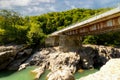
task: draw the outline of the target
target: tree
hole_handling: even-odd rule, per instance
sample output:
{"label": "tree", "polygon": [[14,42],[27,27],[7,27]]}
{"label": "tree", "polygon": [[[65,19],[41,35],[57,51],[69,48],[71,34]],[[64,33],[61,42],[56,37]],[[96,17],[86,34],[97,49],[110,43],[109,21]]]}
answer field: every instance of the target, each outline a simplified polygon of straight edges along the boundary
{"label": "tree", "polygon": [[32,45],[43,43],[43,38],[45,37],[44,33],[43,33],[41,28],[40,28],[38,24],[34,23],[31,23],[30,32],[29,30],[27,35],[28,39],[28,44],[34,44]]}

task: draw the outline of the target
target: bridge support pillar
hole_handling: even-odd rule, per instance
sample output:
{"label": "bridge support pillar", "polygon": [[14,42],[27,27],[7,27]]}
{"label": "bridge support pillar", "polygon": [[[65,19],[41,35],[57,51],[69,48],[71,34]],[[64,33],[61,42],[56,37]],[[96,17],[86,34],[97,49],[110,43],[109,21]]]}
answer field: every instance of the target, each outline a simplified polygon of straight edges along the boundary
{"label": "bridge support pillar", "polygon": [[59,42],[60,50],[65,51],[74,51],[80,49],[82,45],[82,37],[81,37],[78,35],[69,36],[67,35],[60,35],[59,38]]}
{"label": "bridge support pillar", "polygon": [[59,46],[59,36],[54,36],[46,38],[45,43],[46,47],[49,46]]}

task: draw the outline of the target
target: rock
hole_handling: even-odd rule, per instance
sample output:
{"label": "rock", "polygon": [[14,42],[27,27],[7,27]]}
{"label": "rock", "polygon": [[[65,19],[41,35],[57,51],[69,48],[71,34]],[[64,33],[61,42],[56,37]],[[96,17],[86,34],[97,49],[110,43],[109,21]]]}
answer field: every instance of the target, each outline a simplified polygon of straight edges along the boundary
{"label": "rock", "polygon": [[74,76],[73,75],[70,70],[65,68],[66,69],[60,69],[50,72],[47,76],[47,80],[75,80]]}
{"label": "rock", "polygon": [[60,52],[56,53],[50,54],[49,59],[47,60],[49,64],[49,69],[53,71],[59,69],[59,68],[64,69],[65,67],[69,67],[69,69],[71,69],[74,74],[76,71],[76,65],[79,63],[80,57],[79,55],[76,54],[78,53],[72,52],[63,53],[65,52],[58,53]]}
{"label": "rock", "polygon": [[[28,60],[19,67],[20,70],[25,68],[26,66],[31,65],[29,66],[33,65],[40,66],[44,65],[44,68],[47,69],[51,70],[51,71],[50,75],[49,75],[48,74],[48,78],[50,78],[50,80],[54,79],[55,79],[59,77],[62,75],[58,73],[63,73],[65,69],[65,72],[67,67],[68,73],[70,70],[70,73],[74,73],[77,71],[75,70],[82,69],[89,69],[95,67],[101,66],[105,64],[109,59],[116,58],[120,57],[120,49],[118,48],[109,47],[105,46],[89,45],[83,45],[83,48],[82,46],[81,50],[74,52],[76,51],[72,52],[64,52],[60,51],[59,47],[54,47],[44,48],[40,51],[35,52]],[[37,74],[36,78],[40,78],[39,77],[41,73],[36,72],[43,69],[40,69],[42,68],[35,70],[36,71],[35,73]],[[57,73],[58,75],[58,77],[54,77]],[[52,79],[51,78],[50,76],[52,76],[53,76]],[[22,53],[19,55],[23,55]],[[56,73],[56,74],[55,74],[53,73]],[[54,74],[54,75],[51,75],[53,74]]]}
{"label": "rock", "polygon": [[14,46],[0,46],[0,52],[9,51],[14,49]]}
{"label": "rock", "polygon": [[25,64],[21,64],[19,67],[18,71],[25,69],[29,64],[30,63],[23,63]]}
{"label": "rock", "polygon": [[30,56],[25,62],[21,64],[18,70],[20,70],[24,69],[28,66],[30,66],[34,65],[39,64],[41,59],[40,58],[40,53],[38,52],[36,52]]}
{"label": "rock", "polygon": [[[39,51],[34,54],[24,63],[20,66],[19,70],[20,70],[26,67],[27,65],[25,64],[34,65],[40,66],[40,67],[33,71],[32,72],[32,73],[37,75],[35,75],[35,79],[38,79],[43,72],[44,69],[48,69],[52,71],[53,72],[58,70],[61,69],[63,73],[64,72],[65,74],[64,70],[65,68],[65,72],[67,67],[67,72],[70,72],[70,75],[72,75],[72,73],[75,73],[77,69],[77,66],[75,66],[79,63],[80,57],[76,52],[65,52],[67,53],[63,52],[60,52],[58,48],[44,48],[46,49],[42,49],[42,51]],[[41,68],[42,65],[44,65],[44,68]],[[69,80],[73,80],[75,79],[70,79],[69,77]],[[65,76],[64,78],[66,78]]]}
{"label": "rock", "polygon": [[[27,45],[23,44],[21,45],[12,45],[0,46],[0,70],[3,69],[5,69],[8,65],[9,64],[13,61],[14,61],[15,57],[16,57],[17,53],[23,50],[27,47],[29,47]],[[9,65],[9,67],[10,67],[10,66]]]}
{"label": "rock", "polygon": [[26,60],[26,58],[21,58],[23,59],[19,59],[15,60],[8,65],[7,69],[10,70],[18,70],[20,65],[21,65],[22,62]]}
{"label": "rock", "polygon": [[86,47],[84,47],[80,50],[78,52],[80,55],[80,63],[82,66],[82,68],[88,69],[93,68],[94,60],[93,59],[96,54],[94,49],[88,46]]}
{"label": "rock", "polygon": [[105,65],[101,67],[100,71],[97,72],[93,74],[91,74],[85,77],[78,79],[81,80],[120,80],[120,58],[116,58],[118,59],[110,59]]}
{"label": "rock", "polygon": [[83,45],[83,47],[81,48],[82,49],[77,52],[80,54],[80,64],[82,64],[82,68],[83,68],[87,69],[85,68],[89,69],[91,67],[96,67],[104,65],[109,59],[116,58],[120,58],[120,48],[117,48],[105,46],[99,45],[100,46],[96,45]]}
{"label": "rock", "polygon": [[41,67],[34,69],[36,70],[31,71],[31,73],[35,76],[34,80],[39,80],[40,76],[44,73],[45,67],[45,65],[44,65],[40,66]]}
{"label": "rock", "polygon": [[26,49],[23,51],[26,55],[30,55],[32,51],[32,49]]}
{"label": "rock", "polygon": [[29,57],[32,51],[32,49],[26,49],[22,52],[20,52],[16,55],[15,60],[10,63],[7,68],[9,70],[18,70],[20,65]]}
{"label": "rock", "polygon": [[14,58],[16,53],[15,54],[13,50],[10,51],[0,52],[0,70],[5,68]]}
{"label": "rock", "polygon": [[11,57],[14,57],[16,53],[15,54],[13,50],[9,50],[11,51],[0,52],[0,64],[7,60],[11,59]]}

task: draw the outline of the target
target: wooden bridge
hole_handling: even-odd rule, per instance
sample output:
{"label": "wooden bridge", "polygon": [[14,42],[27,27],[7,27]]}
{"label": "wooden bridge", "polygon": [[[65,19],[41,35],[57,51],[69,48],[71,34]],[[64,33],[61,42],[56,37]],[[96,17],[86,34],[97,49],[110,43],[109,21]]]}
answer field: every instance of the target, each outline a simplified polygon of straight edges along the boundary
{"label": "wooden bridge", "polygon": [[[71,46],[72,48],[77,46],[76,45],[80,46],[79,43],[81,39],[80,40],[80,36],[92,35],[99,34],[111,31],[116,31],[120,29],[120,6],[116,8],[101,14],[88,19],[89,20],[82,21],[84,22],[77,23],[71,26],[69,26],[61,30],[55,32],[49,35],[49,38],[46,39],[46,44],[49,44],[55,46],[53,45],[58,45],[63,47],[66,48],[64,47],[69,47]],[[78,43],[76,44],[76,41]]]}

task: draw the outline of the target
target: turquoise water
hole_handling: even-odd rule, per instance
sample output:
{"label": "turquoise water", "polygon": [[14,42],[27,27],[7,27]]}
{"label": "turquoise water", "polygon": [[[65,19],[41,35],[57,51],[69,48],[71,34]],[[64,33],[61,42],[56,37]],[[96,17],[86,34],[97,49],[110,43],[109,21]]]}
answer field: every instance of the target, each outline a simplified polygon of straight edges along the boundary
{"label": "turquoise water", "polygon": [[[35,67],[28,67],[25,69],[21,71],[16,72],[12,71],[1,71],[0,74],[0,80],[34,80],[34,75],[32,75],[32,73],[30,71],[35,69],[37,67],[33,66]],[[79,78],[87,75],[95,72],[99,70],[95,69],[93,70],[86,70],[80,73],[81,72],[76,72],[74,75],[76,80],[80,79]],[[46,76],[49,72],[47,69],[44,74],[43,74],[39,80],[46,80]]]}

